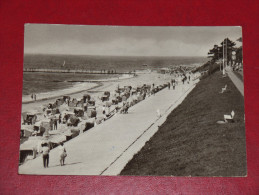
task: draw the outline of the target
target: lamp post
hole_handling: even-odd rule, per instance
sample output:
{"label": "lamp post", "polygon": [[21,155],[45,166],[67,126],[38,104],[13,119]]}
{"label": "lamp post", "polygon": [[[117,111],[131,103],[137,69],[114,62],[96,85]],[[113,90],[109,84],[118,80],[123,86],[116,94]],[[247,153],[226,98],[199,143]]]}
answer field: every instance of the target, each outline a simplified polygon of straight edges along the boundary
{"label": "lamp post", "polygon": [[225,51],[224,53],[225,49],[224,48],[225,44],[224,46],[225,40],[224,38],[223,45],[223,68],[222,66],[223,74],[224,77],[225,73]]}
{"label": "lamp post", "polygon": [[228,50],[227,38],[226,41],[226,63],[227,61],[226,65],[228,66],[228,53],[227,48]]}
{"label": "lamp post", "polygon": [[[218,51],[218,61],[219,59],[219,47],[217,47]],[[220,72],[221,70],[221,63],[219,63],[220,67]]]}

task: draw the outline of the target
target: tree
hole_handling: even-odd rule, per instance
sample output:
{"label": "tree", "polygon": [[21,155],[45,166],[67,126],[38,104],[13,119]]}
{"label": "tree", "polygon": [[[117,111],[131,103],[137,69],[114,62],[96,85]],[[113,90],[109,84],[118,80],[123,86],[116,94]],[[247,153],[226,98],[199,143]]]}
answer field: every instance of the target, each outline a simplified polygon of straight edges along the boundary
{"label": "tree", "polygon": [[[241,64],[242,64],[243,60],[243,55],[242,46],[240,46],[240,47],[236,49],[236,63]],[[237,41],[242,42],[242,37],[241,37],[237,39]]]}
{"label": "tree", "polygon": [[212,61],[215,62],[215,61],[220,59],[221,57],[222,59],[222,47],[217,46],[219,45],[214,45],[213,49],[209,50],[208,54],[209,56],[207,57],[212,58]]}
{"label": "tree", "polygon": [[242,42],[242,37],[241,37],[237,39],[237,41]]}
{"label": "tree", "polygon": [[242,64],[243,60],[243,55],[242,46],[236,49],[236,63],[238,64]]}
{"label": "tree", "polygon": [[236,43],[232,41],[227,38],[225,39],[221,42],[222,47],[224,50],[224,58],[226,59],[227,63],[231,62],[231,64],[233,63],[232,56],[232,51],[235,51],[234,45],[235,47]]}

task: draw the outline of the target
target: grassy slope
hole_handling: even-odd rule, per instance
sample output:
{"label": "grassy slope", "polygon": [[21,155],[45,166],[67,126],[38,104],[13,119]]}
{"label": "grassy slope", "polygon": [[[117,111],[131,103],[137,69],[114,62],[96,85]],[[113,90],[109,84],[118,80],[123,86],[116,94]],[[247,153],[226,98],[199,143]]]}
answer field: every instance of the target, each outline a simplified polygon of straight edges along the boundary
{"label": "grassy slope", "polygon": [[[187,97],[180,106],[177,107],[168,117],[165,123],[160,127],[158,131],[133,158],[122,171],[120,175],[151,175],[196,176],[242,176],[246,175],[246,153],[245,134],[244,111],[244,99],[228,77],[222,78],[220,72],[217,72],[201,81]],[[223,120],[223,114],[229,114],[233,108],[235,112],[235,123],[219,124],[215,123],[219,120]],[[223,94],[218,93],[221,89],[227,83],[229,91]]]}

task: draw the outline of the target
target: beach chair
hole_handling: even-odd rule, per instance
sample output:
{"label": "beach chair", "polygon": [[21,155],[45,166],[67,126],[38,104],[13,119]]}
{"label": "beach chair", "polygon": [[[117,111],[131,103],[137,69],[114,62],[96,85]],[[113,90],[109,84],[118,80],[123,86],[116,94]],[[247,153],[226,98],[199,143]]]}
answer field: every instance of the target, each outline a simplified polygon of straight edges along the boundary
{"label": "beach chair", "polygon": [[60,112],[58,108],[54,108],[56,109],[52,109],[51,112],[52,115],[59,114]]}
{"label": "beach chair", "polygon": [[227,86],[226,84],[224,88],[221,89],[223,90],[219,93],[223,93],[227,90]]}
{"label": "beach chair", "polygon": [[132,90],[131,93],[133,95],[137,94],[137,91],[136,90]]}
{"label": "beach chair", "polygon": [[130,88],[125,86],[124,89],[125,92],[128,93],[129,93],[131,89]]}
{"label": "beach chair", "polygon": [[112,99],[112,103],[113,105],[117,105],[118,104],[118,100],[116,99]]}
{"label": "beach chair", "polygon": [[76,105],[78,107],[82,107],[84,103],[84,100],[82,99],[78,99],[78,101]]}
{"label": "beach chair", "polygon": [[75,98],[73,98],[72,102],[73,102],[75,106],[78,102],[79,101]]}
{"label": "beach chair", "polygon": [[76,107],[76,103],[75,103],[72,101],[70,101],[68,105],[70,106],[68,107]]}
{"label": "beach chair", "polygon": [[101,98],[101,100],[102,102],[107,101],[109,101],[109,96],[107,95],[103,95]]}
{"label": "beach chair", "polygon": [[89,102],[88,100],[88,105],[91,106],[95,106],[95,101],[94,100],[90,100]]}
{"label": "beach chair", "polygon": [[70,117],[67,124],[69,126],[77,126],[80,121],[78,117],[74,116],[70,116]]}
{"label": "beach chair", "polygon": [[232,111],[230,115],[224,115],[224,121],[230,123],[228,122],[232,122],[233,124],[234,120],[235,113],[232,109]]}
{"label": "beach chair", "polygon": [[63,100],[66,102],[70,100],[70,96],[63,96]]}
{"label": "beach chair", "polygon": [[118,96],[117,98],[118,102],[122,102],[122,97]]}
{"label": "beach chair", "polygon": [[123,95],[126,96],[127,100],[130,96],[130,93],[128,92],[127,92]]}
{"label": "beach chair", "polygon": [[85,103],[80,103],[82,102],[78,103],[77,102],[76,107],[83,108],[84,104]]}
{"label": "beach chair", "polygon": [[87,115],[89,118],[93,118],[96,117],[97,113],[96,110],[90,109],[88,109],[87,114]]}
{"label": "beach chair", "polygon": [[128,110],[129,108],[126,104],[121,108],[120,113],[124,114],[128,113]]}
{"label": "beach chair", "polygon": [[150,89],[149,90],[151,89],[151,85],[146,85],[146,89]]}
{"label": "beach chair", "polygon": [[84,115],[84,110],[81,108],[76,108],[75,107],[74,112],[77,117],[83,117]]}
{"label": "beach chair", "polygon": [[86,94],[84,95],[83,96],[83,103],[87,103],[85,102],[90,101],[91,97],[90,95]]}
{"label": "beach chair", "polygon": [[104,94],[106,96],[110,97],[110,92],[109,91],[105,91]]}

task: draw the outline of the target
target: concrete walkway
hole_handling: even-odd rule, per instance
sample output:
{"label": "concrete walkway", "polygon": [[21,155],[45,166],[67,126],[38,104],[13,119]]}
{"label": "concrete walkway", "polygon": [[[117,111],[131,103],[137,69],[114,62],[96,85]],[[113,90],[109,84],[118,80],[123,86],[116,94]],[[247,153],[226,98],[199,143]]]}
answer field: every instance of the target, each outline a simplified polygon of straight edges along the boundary
{"label": "concrete walkway", "polygon": [[[144,146],[145,142],[149,140],[158,129],[158,126],[162,124],[166,119],[167,115],[178,105],[179,105],[191,90],[195,87],[195,83],[187,85],[180,85],[176,87],[176,90],[172,90],[165,89],[130,108],[128,114],[118,114],[105,122],[91,129],[66,143],[65,145],[68,155],[65,163],[66,165],[61,167],[59,164],[59,152],[57,147],[50,152],[50,159],[49,168],[43,168],[42,157],[37,158],[29,161],[19,167],[19,173],[22,174],[58,175],[117,175],[124,167],[133,156],[136,153]],[[158,118],[157,109],[159,109],[162,116]]]}
{"label": "concrete walkway", "polygon": [[231,69],[232,68],[227,68],[226,70],[227,72],[229,77],[240,92],[242,95],[243,97],[244,95],[244,85],[243,81],[238,78],[233,72]]}

